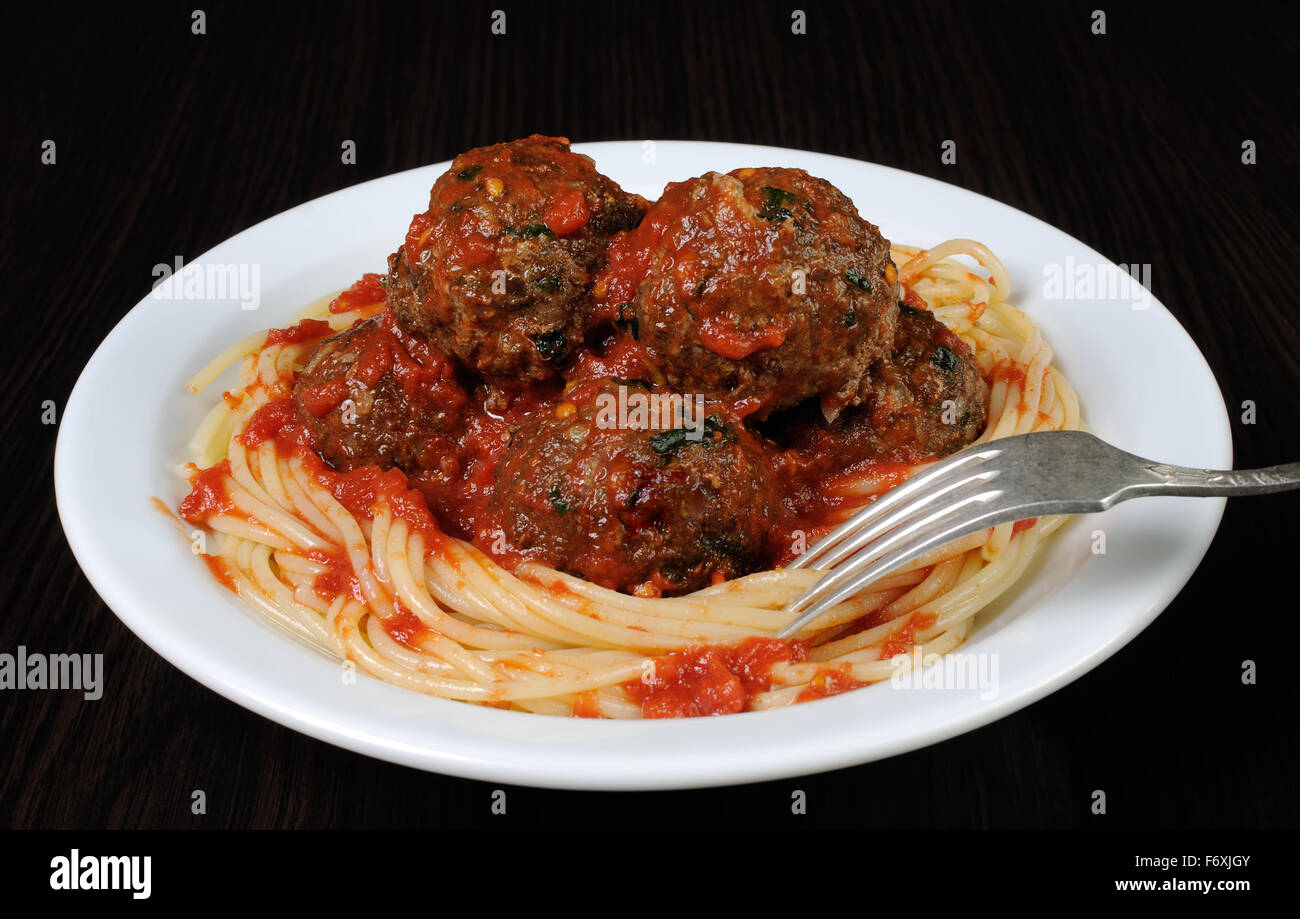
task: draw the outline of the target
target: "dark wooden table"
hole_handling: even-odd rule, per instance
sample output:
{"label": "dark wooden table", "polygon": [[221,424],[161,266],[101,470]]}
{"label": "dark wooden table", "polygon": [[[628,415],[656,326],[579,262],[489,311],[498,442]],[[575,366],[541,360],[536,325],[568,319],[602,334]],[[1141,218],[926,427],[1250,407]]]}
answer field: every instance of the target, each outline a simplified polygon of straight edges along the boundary
{"label": "dark wooden table", "polygon": [[[208,6],[205,35],[191,34],[191,6],[22,6],[10,12],[3,95],[6,128],[0,256],[7,333],[0,344],[4,502],[1,650],[103,652],[108,678],[103,699],[86,703],[78,693],[0,691],[0,815],[14,828],[491,826],[488,786],[380,763],[309,739],[245,711],[183,676],[125,629],[90,588],[67,547],[55,512],[51,464],[57,428],[40,420],[46,399],[61,407],[92,350],[151,285],[154,264],[196,255],[259,220],[338,188],[538,130],[577,140],[686,138],[801,147],[895,166],[975,190],[1042,218],[1119,262],[1151,263],[1153,289],[1202,347],[1232,409],[1238,466],[1300,459],[1300,316],[1296,308],[1297,18],[1283,6],[1110,4],[1105,35],[1092,34],[1094,1],[1064,4],[806,4],[807,35],[791,34],[791,5],[495,3],[368,5],[336,13],[319,4]],[[1104,665],[1046,700],[974,733],[882,763],[792,781],[676,794],[615,795],[515,790],[507,820],[516,825],[566,824],[913,827],[1296,827],[1300,804],[1296,766],[1297,530],[1300,496],[1232,502],[1215,543],[1188,587],[1154,625]],[[789,816],[790,789],[809,793],[809,816]],[[507,10],[507,34],[490,34],[492,6]],[[1089,813],[1092,790],[1107,791],[1108,814]],[[207,815],[191,814],[190,792],[207,791]],[[1256,661],[1258,685],[1242,686],[1242,661]],[[344,139],[357,142],[356,165],[339,162]],[[941,143],[956,140],[957,164],[940,163]],[[1255,424],[1239,423],[1243,400],[1257,404]],[[1242,164],[1243,140],[1256,142],[1257,164]],[[56,164],[41,164],[44,140],[56,142]]]}

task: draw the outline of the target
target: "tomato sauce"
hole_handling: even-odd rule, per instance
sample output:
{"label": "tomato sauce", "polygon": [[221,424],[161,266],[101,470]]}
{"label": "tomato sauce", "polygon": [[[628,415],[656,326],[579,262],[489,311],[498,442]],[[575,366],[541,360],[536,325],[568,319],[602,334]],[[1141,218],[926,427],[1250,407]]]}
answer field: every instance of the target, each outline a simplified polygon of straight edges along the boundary
{"label": "tomato sauce", "polygon": [[928,305],[920,295],[907,284],[902,285],[904,295],[903,301],[906,305],[918,310],[929,310]]}
{"label": "tomato sauce", "polygon": [[892,632],[882,646],[881,653],[881,661],[898,655],[907,653],[916,643],[916,633],[931,628],[938,619],[934,614],[910,614],[905,622]]}
{"label": "tomato sauce", "polygon": [[329,312],[333,314],[345,313],[371,306],[377,306],[386,302],[386,291],[381,275],[374,273],[367,273],[358,281],[337,296],[329,305]]}
{"label": "tomato sauce", "polygon": [[994,366],[989,383],[1003,382],[1009,385],[1018,385],[1022,387],[1026,381],[1026,375],[1023,367],[1009,361],[1000,361]]}
{"label": "tomato sauce", "polygon": [[180,516],[191,523],[202,524],[212,517],[228,513],[234,510],[234,503],[227,491],[225,482],[230,475],[230,464],[228,460],[223,460],[213,466],[195,473],[188,479],[192,490],[183,500],[179,508]]}
{"label": "tomato sauce", "polygon": [[760,351],[776,348],[783,345],[793,321],[791,317],[785,317],[752,329],[739,329],[733,317],[716,315],[702,317],[700,324],[701,344],[713,352],[734,360],[740,360]]}
{"label": "tomato sauce", "polygon": [[420,644],[421,640],[430,636],[432,632],[414,613],[397,603],[396,607],[397,613],[382,620],[382,625],[386,633],[395,641],[413,650],[419,651],[423,650]]}
{"label": "tomato sauce", "polygon": [[323,600],[331,601],[340,595],[347,595],[360,602],[366,602],[359,582],[347,553],[341,549],[311,550],[306,553],[309,559],[326,566],[325,570],[315,576],[312,585],[313,591]]}
{"label": "tomato sauce", "polygon": [[273,329],[268,332],[264,347],[270,347],[274,345],[300,343],[331,335],[333,330],[327,321],[307,318],[300,321],[297,325],[283,329]]}
{"label": "tomato sauce", "polygon": [[837,695],[867,685],[852,678],[849,665],[843,665],[836,668],[819,668],[810,682],[796,697],[796,702],[805,702]]}
{"label": "tomato sauce", "polygon": [[224,587],[234,593],[238,593],[236,582],[229,568],[229,563],[223,558],[206,554],[200,555],[213,577]]}
{"label": "tomato sauce", "polygon": [[597,693],[594,689],[576,694],[573,709],[573,716],[581,718],[599,718],[603,717],[600,711],[597,700]]}
{"label": "tomato sauce", "polygon": [[268,440],[284,440],[295,444],[306,442],[298,436],[304,433],[299,425],[293,400],[286,398],[280,398],[268,402],[255,411],[238,438],[240,442],[249,447],[256,447]]}
{"label": "tomato sauce", "polygon": [[346,379],[340,376],[333,378],[322,384],[314,386],[303,386],[300,392],[303,406],[313,415],[319,418],[326,415],[340,405],[348,397],[348,389]]}
{"label": "tomato sauce", "polygon": [[654,660],[653,680],[630,681],[624,685],[629,695],[641,705],[643,716],[649,718],[688,717],[739,712],[748,708],[754,695],[770,689],[772,667],[778,663],[796,663],[807,659],[807,649],[801,642],[753,637],[731,646],[705,646],[672,652]]}
{"label": "tomato sauce", "polygon": [[556,236],[563,237],[572,235],[580,231],[590,219],[591,213],[583,195],[580,191],[576,190],[556,196],[550,202],[543,213],[543,222]]}
{"label": "tomato sauce", "polygon": [[414,215],[403,242],[406,259],[413,263],[419,261],[419,257],[431,235],[434,224],[434,218],[429,212]]}
{"label": "tomato sauce", "polygon": [[656,371],[645,350],[630,334],[619,332],[609,336],[592,348],[583,347],[575,349],[565,369],[564,376],[568,381],[597,380],[612,376],[625,380],[653,380]]}

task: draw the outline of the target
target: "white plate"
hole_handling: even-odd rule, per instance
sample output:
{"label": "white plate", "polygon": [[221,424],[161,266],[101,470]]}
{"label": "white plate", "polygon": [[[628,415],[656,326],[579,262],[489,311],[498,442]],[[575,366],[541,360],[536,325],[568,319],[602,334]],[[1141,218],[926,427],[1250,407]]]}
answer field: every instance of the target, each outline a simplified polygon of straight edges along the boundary
{"label": "white plate", "polygon": [[[259,224],[209,251],[199,263],[260,265],[261,306],[243,311],[235,301],[143,299],[115,328],[88,363],[65,408],[56,451],[55,480],[59,512],[72,549],[94,587],[125,624],[167,660],[218,693],[268,718],[339,746],[409,766],[494,782],[581,789],[657,789],[751,782],[834,769],[912,750],[988,723],[1051,693],[1102,662],[1149,624],[1186,583],[1210,544],[1224,508],[1222,499],[1145,499],[1071,524],[1059,532],[1013,594],[980,616],[962,652],[997,654],[999,692],[990,700],[973,691],[903,690],[883,684],[783,710],[674,721],[612,722],[535,716],[427,697],[365,677],[345,685],[337,663],[293,640],[217,585],[171,521],[150,504],[153,495],[175,508],[185,489],[169,470],[188,458],[184,444],[231,376],[197,398],[183,390],[183,381],[231,342],[258,329],[277,326],[306,303],[383,266],[445,163],[374,180],[312,201]],[[708,143],[622,142],[579,146],[624,187],[654,198],[667,181],[745,166],[799,166],[836,184],[893,241],[926,246],[954,236],[981,240],[1003,259],[1013,283],[1012,300],[1037,322],[1078,392],[1087,422],[1101,438],[1159,461],[1206,467],[1230,467],[1231,443],[1224,402],[1208,366],[1182,327],[1158,302],[1138,311],[1126,300],[1067,301],[1044,296],[1044,265],[1109,264],[1090,248],[1028,215],[954,186],[877,165],[800,151]],[[1106,531],[1106,555],[1091,553],[1094,530]],[[1098,699],[1100,715],[1119,699]]]}

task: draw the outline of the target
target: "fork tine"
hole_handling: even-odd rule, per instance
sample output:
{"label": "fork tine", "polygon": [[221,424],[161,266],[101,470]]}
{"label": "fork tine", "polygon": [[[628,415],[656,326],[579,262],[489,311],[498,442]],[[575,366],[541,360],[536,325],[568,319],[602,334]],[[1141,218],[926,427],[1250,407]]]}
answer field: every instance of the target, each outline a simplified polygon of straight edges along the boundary
{"label": "fork tine", "polygon": [[984,492],[968,497],[956,505],[947,507],[920,520],[898,528],[876,544],[866,547],[844,565],[827,575],[786,609],[793,612],[808,603],[813,603],[778,634],[782,638],[789,638],[832,608],[859,591],[868,584],[921,556],[932,549],[981,530],[1016,519],[1020,514],[1019,508],[1002,506],[994,503],[973,517],[958,515],[956,520],[951,519],[954,511],[962,509],[974,501],[993,502],[1002,496],[1001,492]]}
{"label": "fork tine", "polygon": [[875,558],[914,541],[920,535],[929,533],[937,526],[949,524],[961,519],[962,514],[969,516],[968,506],[984,504],[1001,495],[1000,491],[984,489],[981,482],[971,481],[948,501],[929,509],[927,513],[907,520],[878,535],[851,555],[847,563],[831,569],[801,597],[786,608],[792,615],[820,595],[838,587]]}
{"label": "fork tine", "polygon": [[[1001,454],[1003,448],[990,444],[980,449],[965,450],[933,465],[871,503],[829,533],[803,554],[786,566],[789,570],[810,567],[842,542],[846,537],[905,502],[923,504],[944,492],[930,493],[935,489],[941,489],[953,475],[967,470],[971,463],[982,463]],[[836,561],[845,556],[835,555]],[[825,567],[835,564],[831,561]]]}
{"label": "fork tine", "polygon": [[936,506],[949,507],[976,486],[986,485],[1000,473],[996,468],[966,467],[963,471],[970,473],[964,477],[947,476],[935,480],[932,488],[925,492],[885,510],[866,526],[852,533],[846,533],[837,546],[819,548],[818,567],[829,571],[842,561],[896,528],[924,512],[935,510]]}

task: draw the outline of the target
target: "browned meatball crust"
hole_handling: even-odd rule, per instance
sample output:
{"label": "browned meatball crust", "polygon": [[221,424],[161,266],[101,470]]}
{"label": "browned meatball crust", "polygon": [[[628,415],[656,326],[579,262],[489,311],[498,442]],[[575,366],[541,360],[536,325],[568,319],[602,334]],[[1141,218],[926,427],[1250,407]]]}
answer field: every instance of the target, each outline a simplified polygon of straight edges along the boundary
{"label": "browned meatball crust", "polygon": [[535,380],[554,378],[572,348],[581,341],[588,321],[588,301],[592,278],[604,265],[611,235],[638,225],[646,203],[597,171],[589,158],[571,152],[566,139],[537,136],[463,152],[433,186],[428,210],[414,217],[403,245],[389,258],[389,303],[400,323],[484,375]]}
{"label": "browned meatball crust", "polygon": [[765,168],[716,173],[669,185],[638,228],[615,243],[607,270],[596,286],[596,295],[608,318],[625,318],[629,308],[635,316],[637,333],[670,384],[685,392],[701,392],[747,404],[758,418],[816,395],[829,416],[863,398],[862,381],[869,365],[889,352],[896,322],[895,291],[897,276],[887,244],[875,227],[861,218],[852,202],[830,183],[797,169]]}
{"label": "browned meatball crust", "polygon": [[761,445],[739,420],[721,407],[710,405],[705,416],[690,415],[690,426],[620,427],[609,409],[620,384],[631,399],[651,392],[639,382],[608,381],[570,386],[567,402],[518,428],[496,467],[496,483],[489,507],[514,547],[548,564],[615,590],[679,594],[752,571],[763,563],[778,504],[768,462]]}
{"label": "browned meatball crust", "polygon": [[929,311],[900,303],[897,328],[891,355],[873,365],[865,381],[868,395],[860,406],[849,409],[829,425],[809,408],[791,413],[797,418],[789,428],[791,445],[806,454],[823,456],[830,466],[842,468],[864,460],[911,463],[919,460],[949,455],[976,440],[987,423],[988,392],[970,348]]}
{"label": "browned meatball crust", "polygon": [[292,393],[298,417],[307,429],[314,450],[335,469],[345,471],[372,464],[387,468],[395,466],[410,473],[427,472],[454,474],[445,464],[456,462],[455,436],[467,398],[447,357],[426,344],[405,334],[386,311],[322,342],[296,380]]}

